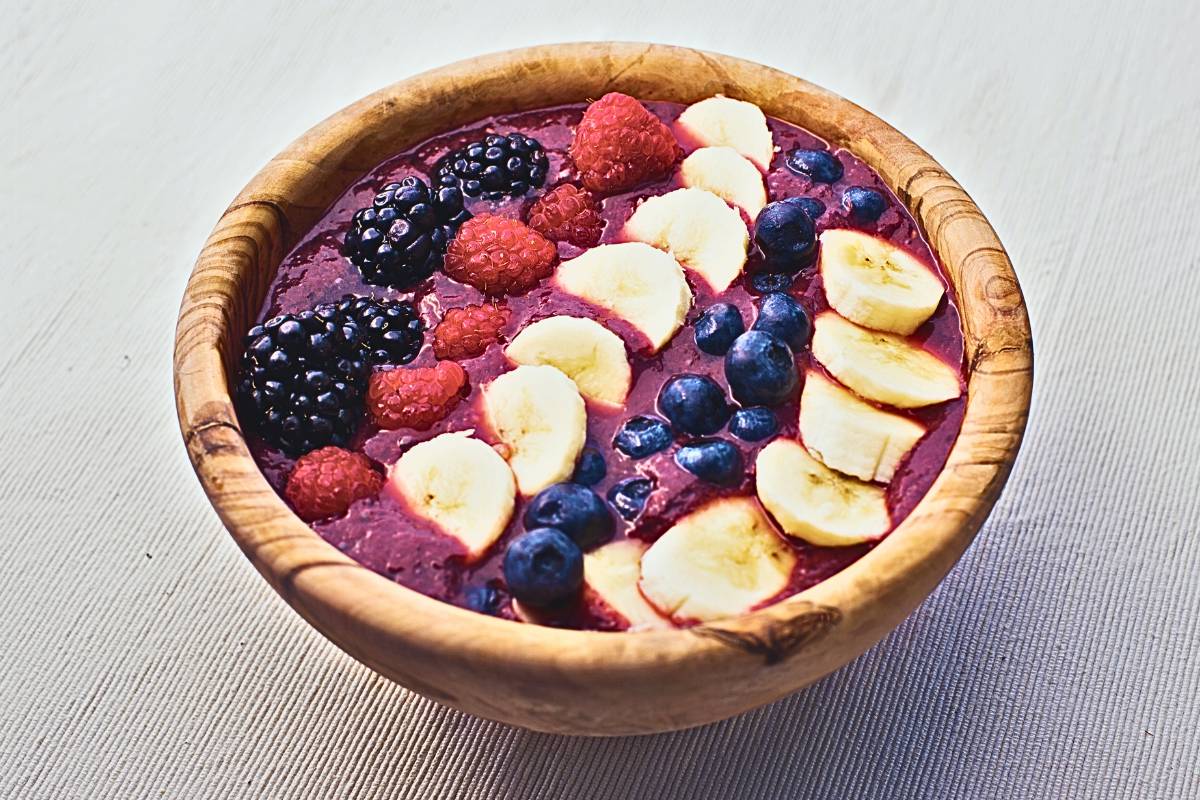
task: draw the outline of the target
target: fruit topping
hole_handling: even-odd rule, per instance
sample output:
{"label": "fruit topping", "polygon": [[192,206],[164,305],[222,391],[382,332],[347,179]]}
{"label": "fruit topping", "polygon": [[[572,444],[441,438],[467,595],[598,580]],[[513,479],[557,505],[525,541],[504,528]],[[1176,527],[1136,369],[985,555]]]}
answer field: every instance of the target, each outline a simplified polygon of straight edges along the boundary
{"label": "fruit topping", "polygon": [[639,414],[625,421],[614,436],[613,446],[630,458],[641,459],[666,449],[674,440],[668,424],[657,418]]}
{"label": "fruit topping", "polygon": [[684,374],[672,378],[664,384],[658,396],[658,408],[680,434],[703,435],[715,433],[723,428],[728,420],[731,412],[723,389],[717,382],[707,376]]}
{"label": "fruit topping", "polygon": [[707,482],[723,486],[735,486],[741,481],[744,475],[745,466],[740,450],[730,442],[718,439],[697,441],[680,446],[675,453],[675,461],[680,467]]}
{"label": "fruit topping", "polygon": [[627,221],[623,230],[624,237],[633,241],[643,242],[668,252],[681,264],[698,273],[715,293],[723,292],[741,273],[746,260],[749,236],[741,216],[723,200],[711,192],[700,189],[685,188],[649,198],[639,205]]}
{"label": "fruit topping", "polygon": [[471,285],[488,295],[498,296],[523,294],[552,273],[557,257],[555,245],[536,231],[518,220],[485,214],[467,221],[450,244],[445,257],[444,272],[457,281]]}
{"label": "fruit topping", "polygon": [[774,152],[773,138],[767,124],[765,116],[759,107],[751,103],[717,95],[689,106],[680,115],[674,124],[682,137],[702,146],[728,146],[755,164],[761,172],[766,172],[770,167]]}
{"label": "fruit topping", "polygon": [[505,307],[486,303],[447,310],[433,332],[433,352],[438,359],[453,360],[463,360],[473,358],[483,354],[489,346],[500,339],[501,331],[509,319],[509,312]]}
{"label": "fruit topping", "polygon": [[283,494],[299,518],[310,521],[339,516],[345,513],[354,502],[377,495],[385,479],[364,455],[329,445],[313,451],[299,458],[287,479]]}
{"label": "fruit topping", "polygon": [[661,612],[680,622],[709,621],[744,613],[775,596],[786,587],[797,558],[775,532],[753,498],[736,497],[716,500],[683,518],[652,544],[642,557],[640,587],[644,596]]}
{"label": "fruit topping", "polygon": [[610,608],[622,616],[631,630],[670,627],[667,621],[645,600],[637,586],[641,558],[647,547],[645,543],[635,539],[622,539],[607,544],[584,555],[584,585]]}
{"label": "fruit topping", "polygon": [[744,211],[751,221],[767,203],[767,194],[762,174],[754,164],[730,147],[702,147],[685,158],[680,167],[680,178],[683,186],[706,190]]}
{"label": "fruit topping", "polygon": [[865,329],[841,317],[834,312],[825,312],[817,317],[813,339],[813,355],[840,382],[864,398],[902,408],[912,408],[939,403],[961,396],[961,389],[958,371],[926,350],[896,335]]}
{"label": "fruit topping", "polygon": [[367,370],[361,330],[355,322],[329,304],[312,310],[279,316],[251,328],[246,337],[237,394],[238,412],[244,425],[256,431],[263,439],[294,456],[331,444],[346,445],[361,414]]}
{"label": "fruit topping", "polygon": [[738,337],[726,354],[724,363],[725,373],[733,398],[743,405],[778,405],[792,398],[798,386],[798,375],[793,354],[785,342],[767,331],[751,330]]}
{"label": "fruit topping", "polygon": [[556,368],[542,365],[523,365],[499,376],[484,388],[483,404],[488,424],[499,440],[508,446],[507,458],[523,496],[534,495],[549,485],[567,479],[573,472],[586,437],[587,417],[585,405],[573,381]]}
{"label": "fruit topping", "polygon": [[759,499],[784,532],[819,546],[846,546],[876,539],[884,535],[890,527],[884,488],[837,473],[813,458],[800,443],[786,439],[777,439],[766,446],[759,454],[756,462],[757,490]]}
{"label": "fruit topping", "polygon": [[799,303],[789,295],[784,293],[771,293],[764,296],[760,302],[757,318],[752,326],[752,330],[761,330],[775,335],[791,348],[794,354],[808,344],[812,331],[812,326],[807,313]]}
{"label": "fruit topping", "polygon": [[462,432],[443,434],[410,447],[393,467],[388,479],[415,514],[434,523],[446,534],[458,540],[466,550],[468,560],[474,560],[485,554],[507,526],[513,512],[516,487],[512,471],[501,456],[489,445]]}
{"label": "fruit topping", "polygon": [[608,93],[588,106],[578,126],[570,150],[570,155],[580,174],[580,179],[586,188],[602,194],[611,194],[626,191],[646,182],[667,177],[679,155],[679,148],[669,128],[635,99],[621,93]]}
{"label": "fruit topping", "polygon": [[550,607],[566,602],[577,595],[582,585],[584,570],[583,555],[579,547],[564,533],[553,528],[542,527],[531,530],[515,539],[506,550],[503,563],[503,571],[509,591],[519,601],[533,607]]}
{"label": "fruit topping", "polygon": [[826,206],[822,202],[814,198],[801,196],[799,197],[786,198],[786,202],[794,203],[804,210],[805,212],[814,223],[826,212]]}
{"label": "fruit topping", "polygon": [[562,290],[607,310],[632,325],[648,339],[652,352],[656,352],[671,339],[681,326],[692,303],[692,294],[679,263],[669,254],[641,242],[601,245],[561,264],[554,280]]}
{"label": "fruit topping", "polygon": [[501,606],[503,599],[502,593],[494,587],[489,585],[472,585],[464,588],[463,595],[467,608],[484,614],[495,615]]}
{"label": "fruit topping", "polygon": [[591,193],[572,184],[560,184],[535,202],[529,210],[528,225],[552,241],[569,243],[582,248],[595,246],[599,242],[604,224],[599,207]]}
{"label": "fruit topping", "polygon": [[417,430],[427,430],[434,424],[447,416],[470,391],[466,373],[455,361],[442,361],[431,367],[417,367],[378,371],[371,375],[367,392],[366,406],[371,419],[380,429],[391,430],[406,428]]}
{"label": "fruit topping", "polygon": [[603,480],[607,473],[607,468],[603,454],[597,449],[593,447],[585,447],[581,453],[571,480],[576,483],[586,486],[591,486]]}
{"label": "fruit topping", "polygon": [[422,346],[424,326],[412,303],[407,301],[348,296],[337,305],[338,311],[355,320],[360,328],[369,363],[377,366],[406,364],[414,359]]}
{"label": "fruit topping", "polygon": [[783,272],[796,272],[812,264],[817,250],[817,241],[813,220],[800,202],[793,202],[796,198],[774,202],[766,206],[759,214],[754,227],[754,243],[763,258],[766,271]]}
{"label": "fruit topping", "polygon": [[527,506],[523,518],[526,528],[549,527],[560,530],[568,536],[583,550],[589,550],[609,540],[614,532],[614,521],[605,501],[589,488],[575,483],[559,483],[550,486],[538,493]]}
{"label": "fruit topping", "polygon": [[890,482],[903,458],[926,432],[924,426],[908,418],[876,408],[825,378],[818,371],[808,370],[800,402],[799,425],[801,439],[810,453],[830,468],[866,481]]}
{"label": "fruit topping", "polygon": [[614,485],[609,491],[608,498],[621,517],[628,521],[634,520],[642,511],[648,499],[654,488],[654,484],[650,479],[643,477],[632,477],[623,480]]}
{"label": "fruit topping", "polygon": [[760,272],[754,274],[751,279],[751,291],[762,294],[785,291],[790,288],[795,279],[795,275],[787,273]]}
{"label": "fruit topping", "polygon": [[729,425],[729,430],[731,434],[740,439],[751,442],[760,441],[772,436],[779,431],[778,421],[772,409],[761,406],[752,406],[735,410]]}
{"label": "fruit topping", "polygon": [[932,315],[938,306],[944,293],[943,283],[929,268],[906,251],[874,236],[847,229],[829,229],[821,234],[819,264],[828,303],[842,316],[864,327],[906,335],[911,334]]}
{"label": "fruit topping", "polygon": [[463,194],[456,188],[442,187],[433,192],[420,178],[409,177],[398,183],[387,184],[375,197],[371,206],[355,213],[344,239],[344,254],[359,268],[364,280],[371,284],[392,286],[399,289],[410,289],[429,277],[440,264],[447,247],[461,224],[471,217],[463,208]]}
{"label": "fruit topping", "polygon": [[544,184],[549,170],[549,161],[543,148],[537,140],[518,132],[505,135],[490,134],[478,141],[471,142],[443,157],[436,166],[436,182],[442,187],[458,187],[467,196],[495,200],[508,196],[518,197]]}
{"label": "fruit topping", "polygon": [[600,324],[590,319],[559,315],[547,318],[533,323],[522,330],[505,350],[507,357],[516,364],[553,366],[573,380],[581,394],[595,402],[617,406],[623,404],[631,384],[632,375],[623,340]]}
{"label": "fruit topping", "polygon": [[827,151],[798,148],[789,152],[785,163],[789,170],[799,175],[807,177],[815,183],[831,184],[841,179],[844,172],[843,166],[837,157]]}
{"label": "fruit topping", "polygon": [[853,220],[864,224],[874,222],[883,214],[887,207],[887,201],[881,193],[873,189],[862,187],[848,187],[843,193],[841,202],[842,206],[850,215]]}
{"label": "fruit topping", "polygon": [[702,312],[693,324],[695,340],[698,348],[703,352],[713,355],[724,355],[737,337],[745,332],[744,321],[737,307],[729,303],[713,303]]}

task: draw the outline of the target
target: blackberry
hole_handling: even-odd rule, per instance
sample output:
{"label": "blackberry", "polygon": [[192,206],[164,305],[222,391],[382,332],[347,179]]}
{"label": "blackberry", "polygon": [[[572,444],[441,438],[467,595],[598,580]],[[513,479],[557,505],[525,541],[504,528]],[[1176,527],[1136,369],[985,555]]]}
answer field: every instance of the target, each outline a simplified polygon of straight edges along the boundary
{"label": "blackberry", "polygon": [[371,206],[355,212],[344,240],[344,253],[358,268],[368,283],[409,290],[430,276],[440,265],[447,246],[461,224],[472,216],[463,208],[463,194],[458,187],[442,186],[435,191],[419,178],[409,177],[400,182],[386,185],[375,197]]}
{"label": "blackberry", "polygon": [[348,296],[337,304],[336,310],[356,322],[360,329],[368,363],[372,366],[406,364],[414,359],[423,344],[424,326],[411,302],[405,301]]}
{"label": "blackberry", "polygon": [[329,304],[296,314],[280,315],[252,328],[246,335],[237,394],[240,415],[264,440],[294,456],[328,445],[346,446],[362,413],[368,368],[364,358],[363,336],[358,324]]}
{"label": "blackberry", "polygon": [[497,200],[507,195],[520,197],[531,189],[543,186],[549,170],[549,162],[542,145],[536,140],[515,131],[505,136],[492,134],[448,154],[439,161],[436,170],[437,183],[443,187],[459,187],[466,196]]}

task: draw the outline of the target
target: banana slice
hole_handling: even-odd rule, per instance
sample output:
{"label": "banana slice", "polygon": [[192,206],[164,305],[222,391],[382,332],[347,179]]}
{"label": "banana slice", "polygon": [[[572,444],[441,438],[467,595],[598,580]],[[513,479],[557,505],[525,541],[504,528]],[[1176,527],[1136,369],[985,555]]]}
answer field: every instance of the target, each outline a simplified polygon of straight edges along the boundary
{"label": "banana slice", "polygon": [[512,470],[493,448],[466,432],[443,434],[409,448],[390,470],[389,481],[416,514],[433,522],[447,534],[459,540],[467,549],[469,561],[481,557],[504,531],[513,513],[516,487]]}
{"label": "banana slice", "polygon": [[743,613],[776,595],[787,586],[796,557],[774,530],[755,500],[748,497],[734,497],[716,500],[680,520],[649,547],[642,557],[640,586],[643,594],[656,608],[676,621],[709,621]]}
{"label": "banana slice", "polygon": [[816,318],[812,346],[813,355],[839,381],[862,397],[901,408],[914,408],[942,402],[958,397],[961,393],[959,375],[952,367],[931,353],[897,335],[865,329],[832,312],[824,312]]}
{"label": "banana slice", "polygon": [[767,202],[767,194],[762,175],[756,166],[731,147],[702,147],[685,158],[680,166],[680,177],[684,186],[709,191],[743,210],[752,221]]}
{"label": "banana slice", "polygon": [[623,232],[625,238],[667,250],[677,261],[698,273],[716,293],[723,292],[741,273],[746,260],[750,236],[740,215],[717,195],[701,189],[685,188],[647,199],[638,207],[626,222]]}
{"label": "banana slice", "polygon": [[529,496],[552,484],[570,478],[586,437],[587,416],[584,402],[574,382],[553,366],[522,366],[501,375],[486,386],[483,392],[483,403],[488,422],[495,434],[511,450],[508,461],[522,495]]}
{"label": "banana slice", "polygon": [[842,475],[817,461],[796,441],[781,438],[771,442],[759,453],[756,463],[757,496],[785,533],[819,546],[845,546],[878,539],[886,533],[891,524],[883,488]]}
{"label": "banana slice", "polygon": [[580,393],[591,400],[610,405],[622,405],[630,388],[632,377],[623,339],[593,320],[567,316],[554,316],[536,322],[524,328],[506,348],[506,355],[514,363],[526,365],[548,365],[558,369],[574,381]]}
{"label": "banana slice", "polygon": [[911,334],[934,313],[944,292],[944,285],[930,269],[907,252],[871,235],[848,229],[828,229],[820,235],[820,270],[829,304],[844,317],[865,327],[906,335]]}
{"label": "banana slice", "polygon": [[606,309],[631,324],[647,337],[654,353],[664,346],[681,327],[692,302],[692,294],[680,264],[667,253],[639,241],[597,246],[559,266],[554,279],[560,289]]}
{"label": "banana slice", "polygon": [[831,468],[867,481],[890,482],[902,457],[925,435],[926,429],[913,420],[875,408],[845,389],[828,380],[817,371],[808,370],[800,402],[799,426],[802,442],[812,455]]}
{"label": "banana slice", "polygon": [[751,161],[763,172],[768,172],[774,153],[774,144],[765,116],[759,107],[751,103],[717,95],[689,106],[681,114],[674,124],[684,139],[689,139],[702,146],[729,146]]}
{"label": "banana slice", "polygon": [[641,558],[648,546],[644,542],[634,539],[619,539],[596,549],[584,555],[584,580],[587,587],[591,590],[612,609],[625,618],[631,630],[671,627],[669,622],[656,611],[645,599],[638,588]]}

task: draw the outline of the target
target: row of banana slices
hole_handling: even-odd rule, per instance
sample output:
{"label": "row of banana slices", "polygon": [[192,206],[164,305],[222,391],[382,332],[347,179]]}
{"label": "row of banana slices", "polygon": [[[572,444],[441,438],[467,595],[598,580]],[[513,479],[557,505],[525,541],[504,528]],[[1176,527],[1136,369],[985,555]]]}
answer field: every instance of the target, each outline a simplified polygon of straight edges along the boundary
{"label": "row of banana slices", "polygon": [[[812,353],[835,382],[814,368],[806,373],[799,414],[800,441],[778,438],[761,451],[756,462],[758,497],[721,498],[680,520],[651,546],[632,539],[614,541],[585,555],[585,581],[590,590],[637,629],[726,617],[749,610],[783,591],[797,558],[775,529],[818,545],[846,545],[879,538],[890,528],[884,486],[926,429],[910,418],[878,407],[914,408],[950,400],[962,392],[956,369],[905,339],[936,310],[944,291],[941,281],[918,259],[880,239],[852,230],[826,230],[821,236],[820,270],[831,309],[815,319]],[[389,482],[413,510],[462,543],[471,560],[484,556],[508,526],[518,494],[527,497],[570,476],[587,436],[586,401],[620,408],[632,384],[626,342],[595,320],[558,315],[527,325],[505,349],[513,368],[482,388],[485,422],[502,445],[495,449],[468,430],[444,434],[410,448],[391,469]],[[676,122],[676,130],[700,145],[680,166],[684,188],[642,202],[624,225],[620,243],[597,246],[560,265],[553,280],[559,290],[607,310],[643,334],[638,348],[656,353],[678,333],[694,300],[684,268],[719,294],[742,274],[750,238],[739,208],[752,220],[767,199],[763,176],[774,148],[762,111],[744,102],[717,96],[691,106]]]}

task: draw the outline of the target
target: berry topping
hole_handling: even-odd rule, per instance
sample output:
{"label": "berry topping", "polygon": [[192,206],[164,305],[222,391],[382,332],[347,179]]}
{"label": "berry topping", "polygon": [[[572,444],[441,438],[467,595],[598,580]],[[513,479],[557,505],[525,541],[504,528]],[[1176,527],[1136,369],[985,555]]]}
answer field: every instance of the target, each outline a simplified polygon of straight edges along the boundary
{"label": "berry topping", "polygon": [[524,513],[523,520],[526,528],[549,527],[557,529],[568,535],[581,549],[588,550],[609,540],[614,532],[614,522],[605,501],[589,488],[575,483],[558,483],[550,486],[540,492],[531,500]]}
{"label": "berry topping", "polygon": [[536,201],[529,211],[528,225],[549,239],[558,242],[566,242],[584,248],[594,246],[599,242],[603,227],[603,221],[598,206],[590,193],[571,184],[561,184]]}
{"label": "berry topping", "polygon": [[816,234],[812,219],[799,203],[784,200],[768,204],[762,210],[755,221],[753,242],[762,256],[769,271],[795,272],[811,264],[817,249]]}
{"label": "berry topping", "polygon": [[794,397],[799,382],[793,353],[784,342],[772,334],[761,330],[751,330],[739,337],[731,347],[725,358],[725,374],[734,398],[743,405],[777,405]]}
{"label": "berry topping", "polygon": [[422,345],[424,326],[411,302],[365,297],[347,297],[337,304],[337,311],[356,321],[361,330],[368,361],[372,365],[398,365],[408,363],[416,356]]}
{"label": "berry topping", "polygon": [[732,486],[740,482],[744,474],[744,463],[739,449],[728,441],[717,439],[701,441],[683,445],[675,452],[675,461],[682,468],[707,482],[724,486]]}
{"label": "berry topping", "polygon": [[639,415],[631,418],[622,424],[615,435],[613,445],[630,458],[641,459],[667,448],[671,443],[673,438],[670,429],[666,423],[657,418]]}
{"label": "berry topping", "polygon": [[745,331],[744,322],[740,312],[734,305],[727,303],[715,303],[703,311],[693,325],[697,347],[704,352],[713,355],[723,355],[735,339]]}
{"label": "berry topping", "polygon": [[542,146],[537,140],[515,131],[507,136],[492,134],[448,154],[439,161],[436,170],[436,182],[443,187],[459,187],[466,196],[495,200],[508,196],[522,196],[531,189],[543,186],[549,169],[549,161]]}
{"label": "berry topping", "polygon": [[522,294],[550,275],[557,258],[556,246],[536,231],[517,220],[491,215],[480,215],[465,223],[447,250],[444,271],[453,279],[473,286],[486,294],[496,296]]}
{"label": "berry topping", "polygon": [[620,481],[611,488],[608,494],[608,498],[622,518],[628,521],[634,520],[642,511],[653,489],[653,483],[648,478],[640,477],[632,477]]}
{"label": "berry topping", "polygon": [[570,149],[570,155],[580,173],[580,179],[586,188],[602,194],[619,193],[648,181],[667,177],[681,152],[669,128],[635,99],[621,93],[609,93],[590,105],[583,116]]}
{"label": "berry topping", "polygon": [[658,397],[658,407],[679,433],[698,435],[711,434],[723,428],[731,415],[724,391],[718,383],[707,376],[685,374],[670,379],[662,388]]}
{"label": "berry topping", "polygon": [[355,501],[377,495],[385,479],[364,455],[331,446],[312,451],[299,459],[288,477],[284,491],[285,497],[297,515],[307,522],[343,515]]}
{"label": "berry topping", "polygon": [[237,394],[238,408],[243,424],[257,432],[264,440],[295,456],[331,444],[344,445],[348,441],[361,414],[367,369],[359,326],[329,304],[313,310],[279,316],[253,327],[246,335]]}
{"label": "berry topping", "polygon": [[543,527],[530,530],[513,541],[506,551],[503,562],[503,572],[509,590],[516,599],[531,606],[543,607],[556,605],[572,598],[579,592],[583,582],[583,557],[580,548],[565,534],[557,529]]}
{"label": "berry topping", "polygon": [[814,223],[825,213],[826,207],[822,202],[814,198],[800,196],[798,197],[787,198],[784,202],[793,203],[801,207]]}
{"label": "berry topping", "polygon": [[380,371],[371,375],[367,395],[367,409],[374,423],[382,429],[410,428],[417,430],[426,430],[447,415],[469,391],[466,372],[454,361],[442,361],[431,367],[409,368]]}
{"label": "berry topping", "polygon": [[410,289],[429,277],[439,265],[447,247],[459,226],[471,216],[463,207],[462,191],[452,187],[441,187],[434,192],[419,178],[409,177],[398,183],[387,184],[375,197],[371,206],[355,213],[344,239],[344,253],[358,268],[367,283]]}
{"label": "berry topping", "polygon": [[855,186],[847,188],[843,193],[841,203],[843,207],[855,221],[862,223],[870,223],[875,221],[883,214],[887,207],[887,201],[881,193],[873,189]]}
{"label": "berry topping", "polygon": [[777,292],[765,295],[760,302],[758,316],[751,330],[760,330],[773,334],[787,344],[794,353],[800,351],[809,341],[812,331],[812,325],[808,315],[801,305],[789,295]]}
{"label": "berry topping", "polygon": [[775,434],[779,428],[777,419],[773,411],[763,406],[753,406],[737,410],[733,415],[729,425],[729,431],[736,437],[745,441],[760,441]]}
{"label": "berry topping", "polygon": [[814,182],[831,184],[842,178],[844,170],[841,163],[835,156],[824,150],[796,149],[789,152],[786,161],[787,168],[797,174],[807,177]]}
{"label": "berry topping", "polygon": [[493,615],[497,612],[503,599],[501,592],[493,586],[487,585],[472,585],[464,588],[463,593],[467,608],[478,612]]}
{"label": "berry topping", "polygon": [[751,279],[751,291],[762,294],[785,291],[791,286],[795,278],[795,274],[770,272],[754,273]]}
{"label": "berry topping", "polygon": [[587,486],[591,486],[603,480],[607,473],[606,463],[601,452],[593,447],[585,447],[581,452],[572,480],[576,483]]}
{"label": "berry topping", "polygon": [[461,360],[477,357],[500,338],[500,332],[509,319],[509,312],[505,307],[488,304],[482,304],[450,309],[446,311],[441,321],[433,331],[433,349],[437,359],[450,360]]}

